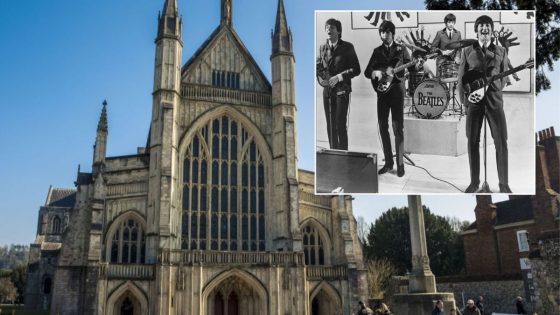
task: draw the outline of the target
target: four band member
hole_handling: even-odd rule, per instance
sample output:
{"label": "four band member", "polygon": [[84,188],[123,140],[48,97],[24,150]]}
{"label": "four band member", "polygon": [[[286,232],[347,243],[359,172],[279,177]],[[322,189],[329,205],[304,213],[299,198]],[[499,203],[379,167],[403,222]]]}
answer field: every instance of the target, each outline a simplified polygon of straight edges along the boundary
{"label": "four band member", "polygon": [[[403,158],[404,150],[403,112],[404,102],[404,84],[399,77],[403,78],[404,70],[401,74],[397,73],[393,80],[393,85],[387,93],[377,93],[377,111],[379,128],[382,142],[385,161],[385,165],[378,171],[378,174],[383,174],[393,169],[394,164],[392,150],[389,133],[389,112],[391,112],[393,132],[395,137],[395,143],[397,158],[397,174],[400,178],[405,174]],[[395,68],[397,65],[408,63],[411,59],[408,50],[402,46],[394,43],[395,25],[390,21],[384,21],[379,28],[379,32],[382,42],[380,46],[374,49],[364,74],[369,80],[374,78],[381,79],[384,71],[389,67]]]}
{"label": "four band member", "polygon": [[432,43],[432,49],[441,51],[442,55],[436,59],[437,72],[437,76],[441,78],[441,72],[442,64],[446,62],[454,62],[459,65],[460,61],[460,53],[456,50],[451,50],[445,49],[449,43],[461,40],[461,33],[454,28],[456,22],[456,18],[454,14],[451,13],[446,15],[444,19],[445,27],[443,30],[439,30],[436,35]]}
{"label": "four band member", "polygon": [[[479,71],[487,78],[508,70],[509,61],[506,48],[498,46],[492,40],[494,29],[493,20],[485,14],[476,19],[474,28],[478,41],[470,46],[471,42],[461,42],[461,33],[455,29],[456,17],[450,13],[444,17],[445,28],[437,32],[431,47],[427,44],[426,48],[418,49],[413,55],[418,62],[406,69],[412,73],[430,70],[422,65],[426,50],[438,51],[442,54],[437,58],[438,78],[442,77],[442,65],[448,64],[453,66],[455,82],[458,78],[459,95],[466,108],[466,128],[470,173],[470,183],[465,192],[470,193],[477,192],[480,184],[480,156],[479,151],[480,135],[484,116],[488,120],[495,146],[500,193],[511,193],[508,183],[508,165],[507,128],[503,105],[502,90],[508,81],[507,77],[490,83],[485,94],[480,101],[466,99],[462,90],[463,76],[466,72]],[[385,164],[377,173],[382,175],[394,169],[393,153],[389,133],[389,113],[391,113],[392,126],[395,139],[397,174],[400,178],[405,175],[403,158],[404,148],[404,128],[403,124],[404,92],[404,70],[396,73],[391,69],[411,61],[408,49],[394,42],[395,26],[390,20],[386,20],[378,27],[382,44],[374,49],[363,75],[373,81],[392,76],[391,87],[385,92],[377,88],[377,113]],[[351,89],[351,79],[360,73],[360,66],[353,45],[341,39],[342,27],[340,21],[331,18],[325,22],[325,30],[328,37],[325,44],[321,45],[316,65],[317,69],[327,73],[326,79],[319,83],[324,86],[323,97],[330,148],[348,151],[347,120]],[[452,42],[459,44],[451,47],[466,47],[448,50],[448,44]]]}
{"label": "four band member", "polygon": [[331,18],[325,22],[325,30],[328,37],[326,43],[320,46],[320,53],[316,62],[317,72],[327,69],[330,78],[328,86],[323,89],[323,101],[327,124],[327,130],[330,148],[342,150],[348,150],[347,116],[350,101],[351,85],[351,79],[360,74],[360,66],[356,53],[352,44],[341,39],[342,29],[341,22]]}
{"label": "four band member", "polygon": [[[505,78],[490,83],[484,98],[479,103],[472,103],[467,99],[463,100],[467,110],[466,130],[468,142],[468,149],[471,183],[464,192],[473,193],[477,191],[480,183],[480,160],[479,147],[481,130],[484,116],[486,116],[489,124],[495,147],[500,193],[511,193],[508,183],[508,157],[506,120],[503,108],[503,99],[502,90],[509,79]],[[477,35],[478,42],[471,46],[464,48],[459,69],[459,77],[460,83],[465,72],[469,70],[479,70],[488,77],[508,70],[509,63],[506,49],[495,45],[491,40],[494,27],[493,20],[486,14],[476,19],[474,29]],[[465,95],[460,92],[461,98]]]}

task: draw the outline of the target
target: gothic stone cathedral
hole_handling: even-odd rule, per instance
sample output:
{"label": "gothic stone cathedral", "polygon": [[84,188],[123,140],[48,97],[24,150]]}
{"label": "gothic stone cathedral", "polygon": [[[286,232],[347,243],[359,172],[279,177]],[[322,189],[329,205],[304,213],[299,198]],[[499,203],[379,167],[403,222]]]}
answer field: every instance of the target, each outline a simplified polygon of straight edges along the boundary
{"label": "gothic stone cathedral", "polygon": [[314,196],[314,174],[297,168],[294,65],[291,36],[282,0],[278,1],[271,56],[272,82],[268,81],[233,28],[231,0],[222,0],[220,24],[186,64],[181,67],[182,41],[182,24],[176,0],[166,0],[158,21],[151,125],[146,147],[132,155],[107,157],[108,130],[106,106],[104,102],[97,129],[91,173],[78,172],[74,189],[50,188],[45,205],[40,208],[36,241],[31,246],[26,302],[28,307],[50,309],[51,314],[190,314],[261,315],[350,314],[367,290],[362,254],[349,196]]}

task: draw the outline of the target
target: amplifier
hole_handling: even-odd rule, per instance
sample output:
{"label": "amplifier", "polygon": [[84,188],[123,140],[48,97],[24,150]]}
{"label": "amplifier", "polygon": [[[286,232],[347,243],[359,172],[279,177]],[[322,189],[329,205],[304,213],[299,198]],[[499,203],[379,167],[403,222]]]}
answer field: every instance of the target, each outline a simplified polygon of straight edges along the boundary
{"label": "amplifier", "polygon": [[316,153],[316,193],[341,193],[345,194],[360,193],[378,193],[377,156],[375,153],[369,153],[322,149]]}

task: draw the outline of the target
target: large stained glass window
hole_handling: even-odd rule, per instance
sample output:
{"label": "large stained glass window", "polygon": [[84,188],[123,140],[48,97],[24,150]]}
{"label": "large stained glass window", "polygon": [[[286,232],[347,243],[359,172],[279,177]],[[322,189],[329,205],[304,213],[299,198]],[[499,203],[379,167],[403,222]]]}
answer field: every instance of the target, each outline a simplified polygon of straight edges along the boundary
{"label": "large stained glass window", "polygon": [[238,121],[225,115],[210,121],[203,127],[197,131],[188,147],[183,161],[182,222],[182,249],[189,249],[239,251],[265,251],[265,170],[263,158],[253,138]]}

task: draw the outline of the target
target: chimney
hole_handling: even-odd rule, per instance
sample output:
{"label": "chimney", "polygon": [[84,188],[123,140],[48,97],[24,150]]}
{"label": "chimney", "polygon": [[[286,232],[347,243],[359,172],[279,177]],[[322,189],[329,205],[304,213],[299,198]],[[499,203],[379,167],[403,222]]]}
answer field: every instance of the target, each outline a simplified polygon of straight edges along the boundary
{"label": "chimney", "polygon": [[[550,127],[538,132],[538,145],[544,147],[544,155],[545,161],[540,161],[540,164],[546,168],[542,170],[545,182],[545,186],[550,188],[557,192],[560,192],[560,155],[559,150],[560,143],[555,134],[554,127]],[[542,154],[540,158],[542,159]]]}

